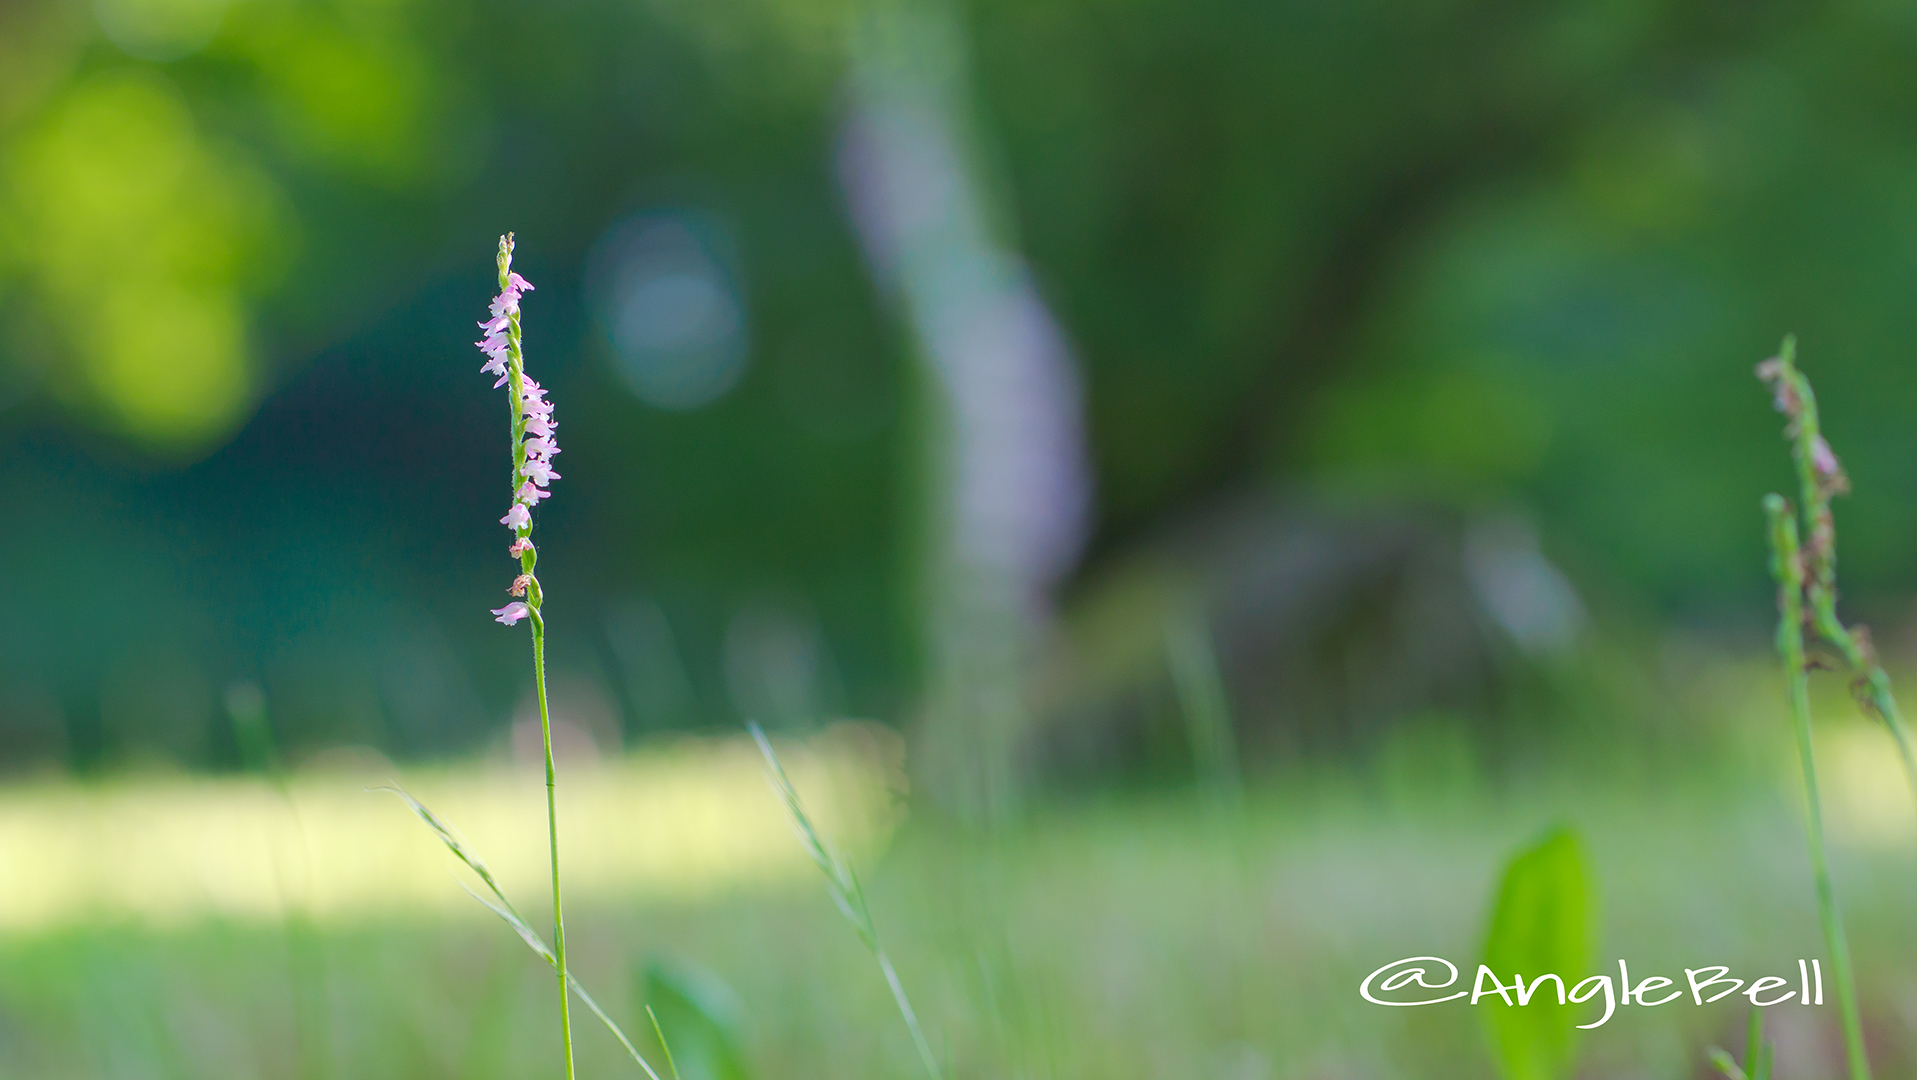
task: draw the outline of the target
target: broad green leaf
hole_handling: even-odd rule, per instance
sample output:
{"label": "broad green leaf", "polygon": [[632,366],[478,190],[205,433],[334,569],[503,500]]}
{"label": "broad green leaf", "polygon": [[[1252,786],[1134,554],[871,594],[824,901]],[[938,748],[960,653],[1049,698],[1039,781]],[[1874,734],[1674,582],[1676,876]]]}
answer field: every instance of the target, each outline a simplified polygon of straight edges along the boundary
{"label": "broad green leaf", "polygon": [[648,964],[642,975],[642,998],[651,1010],[668,1049],[679,1080],[751,1080],[739,1035],[741,1006],[734,992],[714,974],[688,965],[654,961]]}
{"label": "broad green leaf", "polygon": [[[1590,876],[1581,844],[1572,830],[1560,827],[1517,854],[1506,869],[1491,918],[1483,961],[1507,988],[1520,976],[1527,987],[1546,974],[1560,975],[1567,991],[1590,972],[1594,906]],[[1499,996],[1486,996],[1478,1005],[1504,1080],[1556,1080],[1569,1074],[1579,1013],[1585,1007],[1559,1003],[1556,983],[1546,979],[1525,1006],[1507,1006]]]}

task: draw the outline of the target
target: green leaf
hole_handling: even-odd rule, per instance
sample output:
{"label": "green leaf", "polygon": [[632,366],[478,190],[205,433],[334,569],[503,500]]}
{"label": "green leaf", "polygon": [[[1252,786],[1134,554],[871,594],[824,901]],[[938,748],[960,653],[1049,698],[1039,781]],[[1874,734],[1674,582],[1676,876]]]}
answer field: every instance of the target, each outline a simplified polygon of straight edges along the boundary
{"label": "green leaf", "polygon": [[[1527,985],[1547,974],[1561,975],[1567,991],[1590,970],[1594,902],[1586,858],[1575,832],[1560,827],[1516,855],[1505,871],[1491,920],[1482,960],[1507,988],[1521,975]],[[1483,998],[1478,1006],[1504,1080],[1555,1080],[1569,1074],[1580,1006],[1559,1003],[1556,984],[1546,979],[1526,1005],[1507,1005],[1497,996]]]}
{"label": "green leaf", "polygon": [[1748,1080],[1744,1071],[1727,1052],[1720,1048],[1713,1046],[1706,1051],[1708,1058],[1714,1067],[1728,1080]]}
{"label": "green leaf", "polygon": [[656,960],[647,965],[642,975],[642,998],[651,1010],[680,1080],[750,1080],[751,1074],[741,1049],[740,1028],[741,1005],[733,991],[713,973],[692,966]]}

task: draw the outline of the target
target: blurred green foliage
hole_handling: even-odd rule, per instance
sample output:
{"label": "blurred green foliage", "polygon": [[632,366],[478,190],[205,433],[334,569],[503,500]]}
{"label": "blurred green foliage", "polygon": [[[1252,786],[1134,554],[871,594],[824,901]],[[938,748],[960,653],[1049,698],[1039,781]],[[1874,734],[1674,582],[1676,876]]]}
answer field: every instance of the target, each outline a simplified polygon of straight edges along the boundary
{"label": "blurred green foliage", "polygon": [[[1293,803],[1258,790],[1229,834],[1230,860],[1203,839],[1217,818],[1200,799],[1140,798],[1036,815],[1010,836],[987,872],[969,839],[920,823],[870,870],[871,899],[897,944],[901,977],[919,989],[928,1034],[953,1057],[956,1074],[1127,1080],[1180,1075],[1242,1080],[1324,1071],[1438,1080],[1495,1074],[1482,1031],[1484,1011],[1537,1012],[1459,1000],[1424,1008],[1379,1008],[1357,994],[1365,973],[1396,958],[1435,954],[1457,962],[1464,986],[1502,867],[1540,819],[1565,814],[1604,870],[1606,951],[1579,972],[1615,974],[1614,956],[1627,957],[1634,977],[1674,977],[1702,962],[1728,964],[1737,977],[1796,976],[1795,956],[1816,955],[1816,931],[1802,879],[1801,829],[1788,799],[1755,773],[1736,783],[1563,789],[1519,805],[1500,797],[1442,812],[1383,812],[1336,783]],[[105,1080],[125,1076],[499,1078],[554,1074],[558,1042],[549,969],[475,904],[464,918],[369,909],[337,913],[313,934],[313,962],[331,996],[330,1063],[306,1058],[293,1036],[297,976],[279,925],[211,916],[181,925],[93,922],[0,935],[0,1067],[21,1080]],[[788,883],[567,907],[581,977],[630,1031],[650,1031],[641,1005],[663,1001],[633,967],[661,953],[688,958],[734,989],[716,1008],[709,983],[701,1007],[733,1028],[741,1063],[754,1075],[895,1078],[914,1074],[918,1057],[867,954],[809,873]],[[1621,1008],[1605,1026],[1579,1034],[1586,1075],[1702,1076],[1704,1047],[1739,1040],[1750,1004],[1735,994],[1717,1004]],[[1907,903],[1917,873],[1905,847],[1853,847],[1845,896],[1867,1001],[1890,1002],[1914,959]],[[1769,1009],[1781,1061],[1820,1076],[1842,1067],[1830,1020]],[[594,1023],[576,1035],[582,1075],[641,1076],[616,1040]],[[1909,1024],[1888,1007],[1872,1029],[1879,1068],[1899,1076],[1917,1053]],[[684,1080],[694,1080],[680,1036],[667,1027]]]}
{"label": "blurred green foliage", "polygon": [[[673,1074],[683,1080],[748,1080],[754,1074],[747,1068],[740,1035],[742,1003],[731,989],[713,973],[686,965],[655,960],[644,967],[636,1000],[643,1002],[657,1026],[655,1036],[662,1036],[669,1047]],[[642,1031],[651,1025],[634,1025]]]}
{"label": "blurred green foliage", "polygon": [[[482,618],[500,586],[498,415],[463,338],[483,308],[493,236],[515,228],[529,278],[528,351],[567,423],[566,481],[544,518],[555,655],[607,696],[615,734],[739,719],[752,626],[781,654],[813,657],[799,711],[906,717],[918,695],[916,380],[904,331],[858,253],[832,172],[849,32],[861,9],[845,0],[465,5],[433,0],[27,0],[0,11],[0,288],[8,298],[1,400],[18,573],[0,603],[0,756],[92,762],[143,753],[237,762],[218,704],[230,680],[258,680],[289,748],[361,740],[404,754],[444,753],[485,739],[521,693],[517,641]],[[971,0],[957,6],[989,179],[1086,375],[1100,518],[1091,567],[1220,494],[1266,487],[1483,512],[1528,506],[1571,576],[1615,607],[1734,624],[1765,601],[1755,496],[1783,482],[1775,419],[1748,372],[1785,330],[1797,330],[1858,494],[1841,504],[1846,579],[1882,620],[1917,585],[1908,294],[1917,248],[1917,20],[1895,5],[1442,2],[1321,5],[1220,0]],[[620,383],[595,261],[615,226],[635,218],[699,221],[744,310],[746,374],[728,394],[693,412],[647,406]],[[154,707],[131,689],[161,678]]]}

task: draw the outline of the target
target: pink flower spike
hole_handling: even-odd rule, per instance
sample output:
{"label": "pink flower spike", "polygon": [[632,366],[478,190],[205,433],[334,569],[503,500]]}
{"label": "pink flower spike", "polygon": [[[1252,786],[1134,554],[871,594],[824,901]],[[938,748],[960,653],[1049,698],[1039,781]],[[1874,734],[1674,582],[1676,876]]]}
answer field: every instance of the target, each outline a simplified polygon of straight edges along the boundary
{"label": "pink flower spike", "polygon": [[519,561],[521,571],[508,590],[511,596],[526,598],[491,611],[496,621],[509,626],[530,617],[536,632],[541,624],[539,610],[527,601],[538,599],[529,567],[538,552],[529,536],[534,508],[551,494],[545,488],[560,475],[551,468],[550,458],[560,450],[552,437],[556,425],[552,420],[553,405],[546,400],[546,390],[523,369],[518,344],[521,294],[533,290],[533,285],[511,269],[512,234],[500,237],[497,264],[504,277],[498,294],[490,299],[488,320],[478,324],[485,336],[475,344],[488,358],[481,371],[498,376],[493,388],[511,386],[509,401],[521,440],[513,449],[519,464],[514,477],[517,487],[511,504],[500,522],[514,532],[507,554]]}

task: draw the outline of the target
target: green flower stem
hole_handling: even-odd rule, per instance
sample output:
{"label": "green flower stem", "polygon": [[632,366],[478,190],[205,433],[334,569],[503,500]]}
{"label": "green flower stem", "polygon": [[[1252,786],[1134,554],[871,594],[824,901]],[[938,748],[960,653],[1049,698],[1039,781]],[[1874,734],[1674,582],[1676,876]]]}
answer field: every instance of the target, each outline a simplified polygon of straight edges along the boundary
{"label": "green flower stem", "polygon": [[1765,497],[1764,506],[1769,522],[1773,576],[1777,579],[1780,615],[1776,641],[1785,672],[1807,801],[1807,836],[1819,914],[1840,1009],[1851,1080],[1870,1080],[1871,1074],[1864,1043],[1848,949],[1827,866],[1821,808],[1810,723],[1810,706],[1803,633],[1805,564],[1800,551],[1797,526],[1788,501],[1774,493]]}
{"label": "green flower stem", "polygon": [[[570,991],[562,908],[556,816],[556,777],[544,665],[543,591],[533,574],[538,552],[530,547],[521,554],[522,573],[526,576],[526,602],[530,615],[535,681],[543,739],[554,920],[554,956],[560,1001],[560,1017],[567,1080],[574,1080],[575,1070],[570,1019]],[[513,445],[513,467],[509,490],[516,491],[524,479],[526,452],[524,441],[526,420],[522,409],[524,368],[520,313],[515,309],[509,316],[508,376],[510,389],[509,404]],[[498,257],[499,284],[503,293],[508,286],[513,241],[510,233],[501,239]],[[522,539],[530,533],[530,525],[515,531]]]}
{"label": "green flower stem", "polygon": [[[542,729],[552,877],[555,964],[559,982],[561,1019],[567,1079],[573,1080],[574,1064],[570,1025],[567,958],[560,885],[560,869],[556,821],[555,770],[544,666],[544,626],[538,607],[530,604],[536,687]],[[536,584],[528,596],[538,596]]]}

